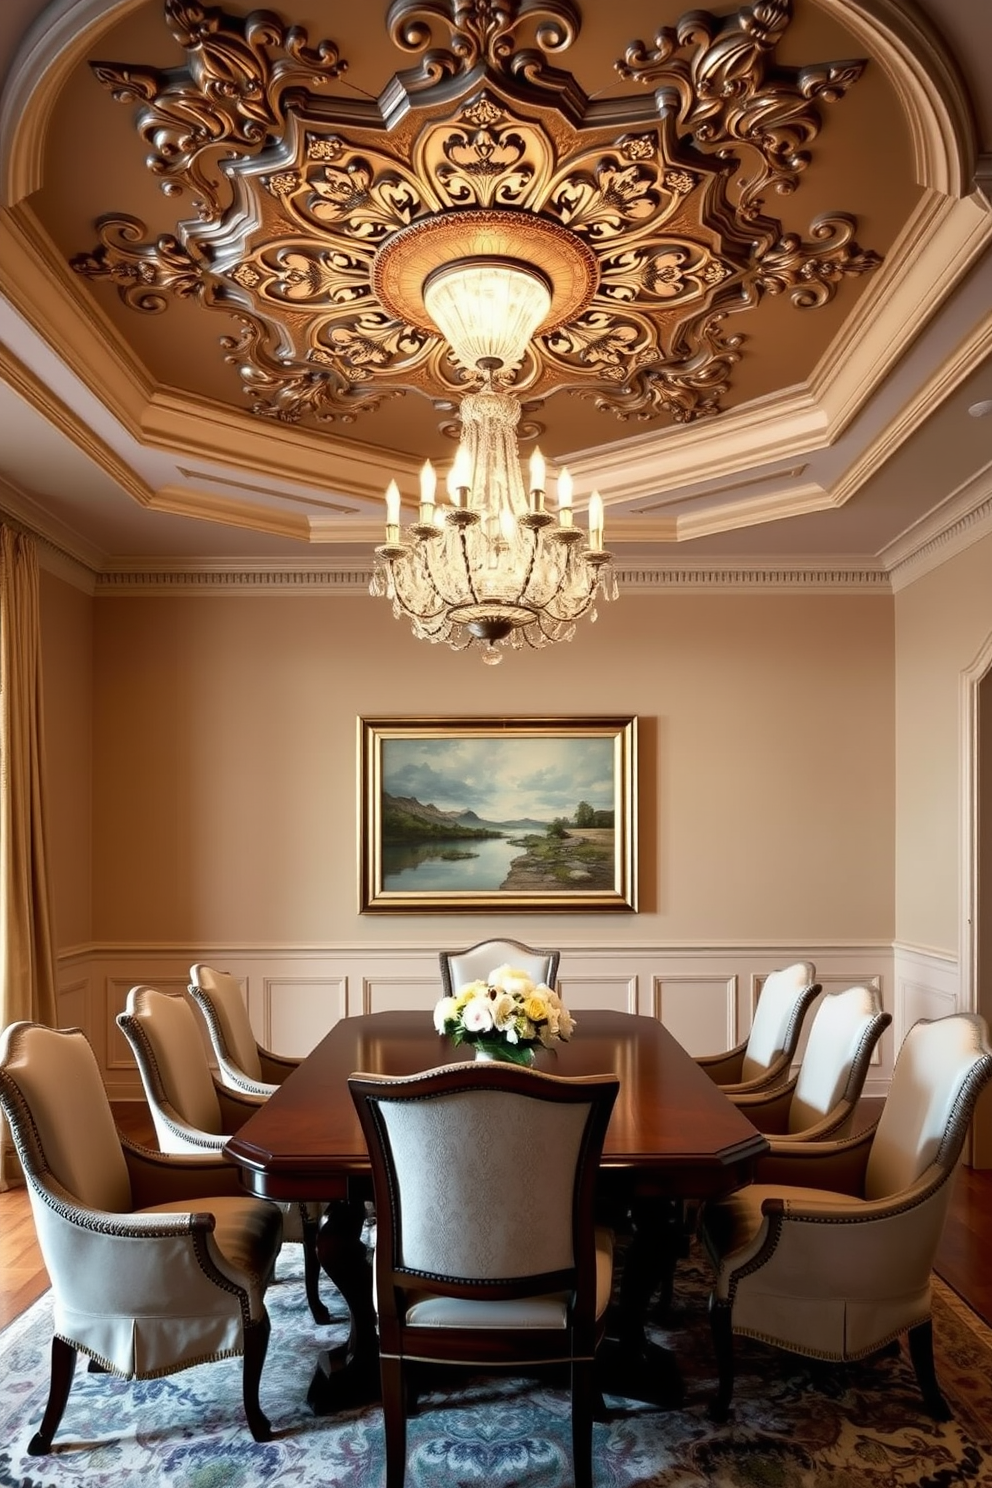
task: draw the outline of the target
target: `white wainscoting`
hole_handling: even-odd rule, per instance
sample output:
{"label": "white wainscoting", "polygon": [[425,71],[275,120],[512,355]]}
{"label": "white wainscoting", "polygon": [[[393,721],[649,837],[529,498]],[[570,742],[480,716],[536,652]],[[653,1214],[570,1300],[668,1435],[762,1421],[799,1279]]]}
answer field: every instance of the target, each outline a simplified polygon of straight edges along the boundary
{"label": "white wainscoting", "polygon": [[912,1024],[922,1018],[934,1019],[959,1011],[970,1010],[962,994],[959,961],[954,955],[897,942],[893,948],[893,972],[895,993],[893,1011],[896,1037],[900,1042]]}
{"label": "white wainscoting", "polygon": [[[283,947],[122,945],[76,948],[59,957],[59,1024],[84,1028],[91,1040],[112,1099],[141,1099],[141,1089],[130,1051],[115,1022],[132,984],[147,983],[171,992],[184,992],[190,964],[197,960],[229,970],[242,982],[255,1035],[263,1045],[288,1054],[305,1055],[341,1017],[393,1009],[423,1009],[426,1018],[440,993],[437,952],[420,944],[383,946]],[[921,953],[901,949],[897,978],[890,943],[854,945],[725,945],[715,947],[632,944],[624,946],[562,945],[558,984],[563,997],[581,1025],[582,1010],[607,1008],[659,1018],[693,1054],[722,1051],[746,1037],[763,980],[770,971],[798,960],[813,960],[825,994],[862,982],[875,986],[895,1020],[898,1037],[914,1018],[946,1010],[945,981],[957,975],[947,958],[933,957],[924,966]],[[897,1040],[891,1028],[884,1034],[865,1092],[880,1097],[887,1089]]]}

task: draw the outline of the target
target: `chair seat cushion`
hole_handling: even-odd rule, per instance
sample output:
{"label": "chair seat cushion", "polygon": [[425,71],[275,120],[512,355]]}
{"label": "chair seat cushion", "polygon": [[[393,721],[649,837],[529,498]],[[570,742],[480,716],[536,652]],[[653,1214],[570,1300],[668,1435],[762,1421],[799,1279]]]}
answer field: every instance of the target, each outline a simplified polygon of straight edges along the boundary
{"label": "chair seat cushion", "polygon": [[[508,1300],[487,1300],[438,1296],[425,1291],[411,1294],[406,1316],[407,1324],[422,1327],[450,1328],[565,1329],[568,1319],[568,1294],[558,1293]],[[597,1317],[601,1317],[609,1303],[612,1285],[613,1248],[612,1233],[606,1229],[596,1229]]]}
{"label": "chair seat cushion", "polygon": [[761,1207],[766,1198],[775,1197],[803,1205],[821,1205],[825,1208],[841,1207],[848,1209],[860,1201],[849,1194],[811,1187],[752,1184],[724,1198],[705,1205],[702,1218],[702,1236],[712,1257],[719,1262],[750,1244],[763,1222]]}
{"label": "chair seat cushion", "polygon": [[282,1239],[282,1213],[276,1204],[247,1196],[217,1196],[168,1202],[141,1210],[144,1214],[165,1213],[210,1212],[215,1218],[214,1241],[229,1265],[245,1273],[257,1283],[261,1294],[270,1281]]}

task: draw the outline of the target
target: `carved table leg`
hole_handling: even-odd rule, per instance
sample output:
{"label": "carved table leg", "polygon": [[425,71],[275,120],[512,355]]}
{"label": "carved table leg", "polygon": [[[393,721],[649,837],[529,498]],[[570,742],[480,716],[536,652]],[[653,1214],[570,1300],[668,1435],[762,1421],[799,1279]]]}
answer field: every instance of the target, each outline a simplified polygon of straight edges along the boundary
{"label": "carved table leg", "polygon": [[366,1214],[364,1199],[330,1201],[318,1234],[317,1249],[322,1267],[340,1292],[351,1313],[350,1335],[345,1343],[321,1353],[307,1396],[308,1403],[315,1414],[321,1415],[380,1399],[378,1341],[375,1314],[372,1303],[372,1275],[361,1233]]}

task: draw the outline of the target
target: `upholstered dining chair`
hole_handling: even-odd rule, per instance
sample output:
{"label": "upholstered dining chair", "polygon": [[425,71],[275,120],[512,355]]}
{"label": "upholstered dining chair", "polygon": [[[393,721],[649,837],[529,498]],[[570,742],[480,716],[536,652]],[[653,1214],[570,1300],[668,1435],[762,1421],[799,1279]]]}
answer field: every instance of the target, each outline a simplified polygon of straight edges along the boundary
{"label": "upholstered dining chair", "polygon": [[823,997],[815,1013],[798,1073],[784,1084],[771,1090],[733,1095],[733,1101],[763,1134],[792,1141],[818,1141],[845,1134],[854,1116],[877,1043],[892,1017],[882,1009],[878,993],[871,987],[860,985]]}
{"label": "upholstered dining chair", "polygon": [[40,1249],[50,1279],[54,1306],[51,1383],[43,1419],[27,1450],[34,1457],[49,1452],[69,1396],[78,1351],[85,1353],[102,1369],[127,1378],[155,1378],[214,1359],[243,1354],[243,1404],[254,1439],[268,1440],[272,1430],[259,1404],[259,1385],[271,1328],[263,1299],[281,1242],[282,1220],[277,1207],[239,1192],[236,1170],[218,1154],[174,1156],[150,1152],[119,1134],[92,1049],[80,1029],[58,1030],[18,1021],[0,1033],[0,1106],[9,1124],[25,1176]]}
{"label": "upholstered dining chair", "polygon": [[722,1054],[697,1056],[697,1062],[729,1096],[775,1087],[788,1079],[791,1062],[798,1046],[806,1013],[822,989],[815,981],[815,966],[810,962],[798,962],[790,966],[770,973],[762,985],[748,1039]]}
{"label": "upholstered dining chair", "polygon": [[[224,1087],[212,1075],[193,1009],[184,999],[141,984],[129,989],[125,1010],[115,1019],[133,1051],[161,1152],[221,1152],[228,1139],[265,1100],[265,1096],[244,1094]],[[317,1324],[328,1324],[331,1316],[318,1295],[320,1264],[317,1252],[317,1237],[323,1205],[316,1201],[281,1204],[284,1240],[303,1245],[305,1289],[311,1313]]]}
{"label": "upholstered dining chair", "polygon": [[524,1368],[556,1362],[570,1364],[574,1488],[590,1488],[592,1477],[592,1418],[597,1395],[593,1365],[612,1285],[612,1237],[593,1223],[596,1171],[619,1082],[615,1075],[561,1078],[498,1062],[450,1066],[396,1079],[355,1072],[349,1082],[371,1159],[378,1222],[374,1269],[386,1446],[386,1488],[403,1488],[406,1463],[406,1409],[411,1387],[411,1365],[432,1363]]}
{"label": "upholstered dining chair", "polygon": [[502,965],[508,964],[523,971],[537,984],[543,983],[554,988],[561,956],[559,951],[538,950],[513,939],[494,939],[478,943],[464,950],[444,951],[439,952],[442,989],[445,996],[455,996],[459,989],[473,981],[485,979],[491,971]]}
{"label": "upholstered dining chair", "polygon": [[725,1420],[733,1397],[733,1335],[749,1336],[810,1357],[842,1361],[866,1358],[908,1331],[910,1354],[926,1407],[939,1420],[950,1415],[937,1381],[932,1348],[931,1273],[951,1194],[950,1180],[959,1157],[977,1097],[992,1075],[992,1052],[984,1019],[972,1014],[957,1014],[933,1021],[921,1020],[910,1029],[901,1047],[879,1121],[872,1129],[846,1140],[777,1145],[773,1153],[759,1162],[755,1184],[703,1208],[700,1234],[718,1273],[710,1302],[720,1382],[710,1414]]}
{"label": "upholstered dining chair", "polygon": [[204,1018],[222,1084],[243,1094],[269,1096],[299,1064],[299,1060],[277,1054],[260,1046],[255,1039],[240,985],[233,975],[199,963],[191,966],[188,993]]}

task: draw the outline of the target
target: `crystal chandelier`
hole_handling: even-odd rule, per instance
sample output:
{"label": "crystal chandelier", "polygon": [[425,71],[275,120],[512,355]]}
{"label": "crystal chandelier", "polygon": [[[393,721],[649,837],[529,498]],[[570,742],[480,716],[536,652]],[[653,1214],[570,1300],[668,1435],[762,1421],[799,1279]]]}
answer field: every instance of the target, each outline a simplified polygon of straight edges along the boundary
{"label": "crystal chandelier", "polygon": [[512,259],[479,256],[439,265],[423,283],[422,305],[460,363],[476,374],[477,386],[460,403],[461,435],[455,459],[447,478],[448,503],[436,502],[436,475],[429,461],[422,468],[418,521],[401,532],[400,492],[392,481],[386,494],[386,543],[376,548],[370,593],[391,599],[395,617],[409,617],[415,636],[461,649],[477,644],[486,663],[499,663],[505,648],[540,647],[573,638],[576,621],[586,615],[596,620],[594,600],[618,595],[611,554],[603,548],[603,503],[595,490],[588,501],[588,536],[573,524],[571,476],[563,467],[557,476],[557,515],[546,510],[546,466],[538,449],[532,453],[526,490],[516,441],[521,406],[509,383],[535,331],[546,321],[552,304],[551,285],[538,268]]}

